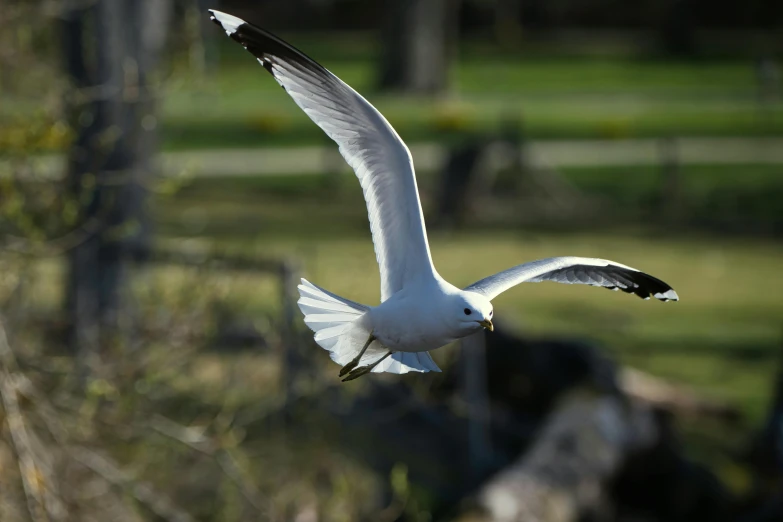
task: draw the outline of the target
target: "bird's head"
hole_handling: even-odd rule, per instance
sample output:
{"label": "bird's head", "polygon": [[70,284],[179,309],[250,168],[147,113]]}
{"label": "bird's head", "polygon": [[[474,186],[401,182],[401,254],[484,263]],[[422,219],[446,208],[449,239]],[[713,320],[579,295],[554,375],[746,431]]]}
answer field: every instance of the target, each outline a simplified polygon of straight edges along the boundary
{"label": "bird's head", "polygon": [[493,332],[494,327],[492,323],[493,311],[493,307],[490,301],[485,297],[476,293],[462,291],[455,295],[452,303],[449,309],[449,315],[456,323],[457,328],[464,331],[473,331],[482,328],[486,328]]}

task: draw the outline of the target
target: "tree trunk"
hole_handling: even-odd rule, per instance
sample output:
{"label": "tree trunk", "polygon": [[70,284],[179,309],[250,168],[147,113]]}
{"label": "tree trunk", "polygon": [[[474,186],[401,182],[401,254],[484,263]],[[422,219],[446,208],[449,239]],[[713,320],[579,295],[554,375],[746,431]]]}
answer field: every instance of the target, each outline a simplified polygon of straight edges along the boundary
{"label": "tree trunk", "polygon": [[687,58],[695,55],[697,50],[694,32],[695,28],[694,12],[695,10],[691,0],[671,0],[666,5],[666,9],[660,30],[661,41],[664,52],[671,56]]}
{"label": "tree trunk", "polygon": [[522,32],[521,13],[522,2],[518,0],[495,0],[495,13],[494,28],[496,41],[502,48],[509,49],[515,48],[520,43]]}
{"label": "tree trunk", "polygon": [[626,403],[615,397],[580,397],[576,396],[551,413],[537,440],[521,458],[496,475],[480,488],[469,514],[460,519],[487,522],[573,522],[580,520],[603,519],[610,502],[606,484],[620,470],[626,455],[653,446],[658,436],[652,413],[644,407]]}
{"label": "tree trunk", "polygon": [[121,307],[120,296],[128,260],[143,258],[148,251],[150,225],[146,209],[146,183],[152,173],[157,144],[156,131],[155,102],[149,86],[148,75],[156,63],[165,32],[169,0],[100,0],[92,3],[74,5],[65,13],[63,31],[66,70],[72,79],[73,90],[69,98],[72,123],[76,137],[69,156],[68,173],[68,196],[78,203],[81,234],[80,241],[69,251],[65,304],[71,330],[69,340],[71,351],[79,357],[81,377],[86,377],[89,361],[116,334]]}
{"label": "tree trunk", "polygon": [[448,71],[456,35],[458,0],[399,0],[385,3],[384,27],[382,29],[382,57],[380,65],[379,87],[384,90],[392,90],[418,94],[437,94],[444,91],[448,84]]}

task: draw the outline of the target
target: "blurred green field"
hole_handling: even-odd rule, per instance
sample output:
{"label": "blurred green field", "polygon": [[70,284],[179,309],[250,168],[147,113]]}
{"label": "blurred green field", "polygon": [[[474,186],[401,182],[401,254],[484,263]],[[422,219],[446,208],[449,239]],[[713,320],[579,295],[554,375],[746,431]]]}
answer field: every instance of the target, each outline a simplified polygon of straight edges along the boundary
{"label": "blurred green field", "polygon": [[[181,216],[180,221],[164,219],[162,231],[176,235],[204,229],[209,235],[254,236],[261,233],[306,237],[325,234],[364,233],[367,228],[366,215],[360,188],[352,174],[342,173],[335,176],[302,175],[268,176],[233,178],[224,176],[185,183],[177,197],[165,203],[167,210],[165,216]],[[685,219],[692,224],[722,227],[739,225],[754,226],[758,232],[770,233],[783,223],[783,215],[779,203],[783,197],[783,165],[688,165],[680,168],[679,185],[681,221]],[[652,166],[606,166],[602,167],[567,167],[558,171],[563,179],[601,206],[604,219],[614,217],[631,224],[652,218],[661,219],[660,206],[666,175],[661,168]],[[439,173],[425,171],[416,173],[422,199],[426,208],[439,189]],[[319,222],[329,226],[308,227],[301,219],[301,205],[318,207]],[[592,226],[592,221],[561,224],[550,219],[537,225],[552,228]],[[514,228],[516,223],[493,223],[495,227]],[[487,225],[477,221],[476,227]],[[205,205],[196,203],[203,198]]]}
{"label": "blurred green field", "polygon": [[[466,133],[497,132],[506,121],[523,126],[526,137],[539,139],[624,138],[659,136],[758,136],[783,134],[783,102],[760,104],[753,61],[734,60],[681,62],[621,57],[544,57],[536,55],[465,52],[452,66],[450,92],[437,99],[375,93],[377,57],[370,42],[360,39],[352,45],[336,45],[336,38],[324,41],[290,35],[291,40],[368,98],[383,113],[408,143],[423,140],[447,141],[460,139]],[[178,149],[322,143],[326,138],[248,54],[224,41],[220,44],[221,62],[199,74],[176,59],[162,84],[162,123],[164,149]],[[7,90],[0,105],[0,153],[14,152],[19,131],[29,126],[29,116],[43,110],[39,98],[31,89]],[[43,148],[63,147],[64,139],[44,140]]]}
{"label": "blurred green field", "polygon": [[[780,203],[783,199],[783,165],[690,165],[678,168],[678,187],[673,189],[678,195],[679,201],[673,203],[678,215],[674,216],[681,226],[694,226],[709,227],[717,231],[732,231],[771,233],[783,226],[783,212]],[[664,193],[662,189],[667,182],[662,168],[653,166],[574,167],[561,169],[561,174],[575,187],[608,203],[613,212],[634,221],[652,218],[661,220],[661,198],[671,197],[671,192]]]}
{"label": "blurred green field", "polygon": [[[527,260],[560,255],[580,255],[612,259],[655,274],[673,285],[683,300],[679,303],[646,302],[634,297],[593,288],[551,284],[522,285],[496,299],[497,321],[525,334],[584,337],[595,340],[617,359],[676,382],[688,384],[710,396],[734,402],[756,421],[764,414],[783,334],[783,279],[779,277],[783,246],[770,240],[713,236],[644,228],[601,227],[588,233],[567,233],[481,229],[459,232],[429,231],[433,256],[440,273],[452,283],[464,286],[482,277]],[[195,181],[157,204],[157,223],[165,245],[192,246],[188,241],[224,252],[248,254],[263,257],[293,257],[304,262],[303,273],[310,280],[348,298],[371,304],[378,303],[379,278],[359,184],[347,176],[338,188],[324,186],[324,178],[287,176]],[[255,284],[243,275],[232,288],[233,297],[243,302],[244,312],[263,314],[276,310],[278,290],[272,280]],[[425,175],[423,185],[425,211],[429,207]],[[600,184],[601,176],[589,176]]]}
{"label": "blurred green field", "polygon": [[[496,132],[503,120],[521,121],[529,138],[617,138],[668,135],[778,135],[783,133],[783,111],[780,104],[763,109],[759,106],[752,62],[677,63],[650,61],[575,59],[546,59],[526,60],[522,57],[506,56],[502,58],[464,58],[452,69],[453,85],[451,93],[439,100],[373,94],[375,59],[330,60],[325,65],[369,99],[386,116],[405,140],[448,140],[465,132]],[[312,143],[325,139],[269,76],[239,50],[226,49],[227,59],[209,77],[180,79],[167,89],[164,105],[164,144],[168,148]],[[318,59],[317,46],[312,54]]]}
{"label": "blurred green field", "polygon": [[[308,518],[310,511],[325,520],[375,519],[362,513],[388,482],[409,488],[404,465],[388,477],[371,472],[372,463],[335,450],[345,427],[313,410],[301,416],[295,407],[290,427],[280,414],[282,404],[336,390],[347,400],[378,382],[405,383],[421,395],[445,374],[374,375],[344,387],[337,378],[337,367],[315,343],[297,311],[293,333],[286,324],[277,263],[269,272],[227,269],[220,254],[297,262],[302,276],[339,295],[372,305],[379,301],[379,275],[360,187],[351,174],[187,178],[186,170],[158,156],[170,176],[149,181],[154,246],[176,253],[196,252],[190,262],[128,263],[117,339],[101,338],[85,388],[79,383],[88,343],[67,353],[66,254],[85,237],[76,212],[101,183],[124,185],[125,175],[84,176],[84,202],[69,201],[65,185],[37,173],[40,153],[68,150],[75,131],[67,124],[70,100],[93,99],[92,90],[69,91],[61,60],[62,33],[51,29],[71,17],[65,11],[34,26],[15,24],[0,75],[0,158],[11,174],[0,173],[0,229],[7,233],[0,256],[0,290],[10,296],[3,317],[23,371],[62,412],[72,432],[61,440],[44,415],[29,431],[48,429],[62,447],[94,447],[119,460],[121,484],[89,481],[81,497],[65,494],[63,499],[97,501],[101,489],[132,499],[136,476],[201,519],[239,520],[249,506],[241,496],[260,499],[272,519]],[[668,137],[783,137],[783,95],[778,78],[769,99],[761,100],[753,45],[730,53],[705,53],[691,60],[649,58],[636,41],[620,41],[611,52],[595,52],[603,44],[589,36],[586,49],[558,34],[545,43],[525,34],[516,50],[499,49],[488,36],[461,39],[448,92],[433,98],[378,92],[379,39],[371,33],[309,32],[282,35],[353,86],[381,111],[409,144],[461,144],[511,129],[521,129],[520,141],[606,139],[631,149],[625,138],[655,138],[657,166],[565,167],[550,187],[514,168],[499,172],[496,186],[472,200],[478,210],[460,230],[429,228],[433,259],[442,276],[459,287],[524,261],[563,255],[608,258],[643,270],[670,283],[680,295],[680,303],[661,303],[580,285],[525,284],[495,299],[495,323],[520,335],[594,342],[610,358],[737,407],[744,419],[738,422],[686,413],[676,414],[676,446],[682,441],[688,456],[708,464],[734,493],[749,494],[756,478],[740,461],[751,437],[767,418],[775,379],[783,359],[783,205],[783,164],[727,164],[749,158],[727,155],[694,166],[684,147],[671,146],[685,163],[666,166]],[[220,176],[228,162],[219,149],[281,146],[286,156],[295,146],[332,144],[251,56],[211,25],[215,40],[198,36],[198,18],[187,13],[170,38],[158,81],[157,113],[140,118],[144,129],[159,128],[164,151],[209,151],[219,168],[197,173]],[[417,172],[424,210],[431,224],[441,187],[438,172]],[[285,369],[286,349],[302,344],[315,364],[297,378]],[[418,491],[400,498],[412,513],[437,493]],[[447,346],[432,355],[445,369],[459,352]],[[108,233],[134,236],[139,222],[132,218]],[[336,152],[322,159],[327,171],[346,169]],[[192,430],[160,431],[160,415]],[[38,398],[19,393],[21,406],[32,411]],[[86,112],[74,124],[89,126],[99,114]],[[673,481],[681,502],[698,502]],[[449,399],[448,407],[460,416],[473,414]],[[109,127],[94,152],[115,140]],[[366,437],[369,450],[383,452],[376,438]],[[132,86],[133,61],[121,62]],[[586,161],[606,162],[601,148]],[[240,150],[236,163],[256,166]],[[140,517],[154,515],[133,500]],[[397,408],[380,413],[396,422]],[[769,163],[774,154],[749,160]],[[0,457],[9,462],[0,436]]]}

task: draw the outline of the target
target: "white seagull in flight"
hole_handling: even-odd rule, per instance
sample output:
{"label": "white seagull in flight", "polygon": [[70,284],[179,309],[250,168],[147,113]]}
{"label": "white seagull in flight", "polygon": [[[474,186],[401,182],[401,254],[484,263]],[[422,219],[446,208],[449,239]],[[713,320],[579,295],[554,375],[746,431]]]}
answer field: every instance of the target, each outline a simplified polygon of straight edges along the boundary
{"label": "white seagull in flight", "polygon": [[346,382],[369,372],[398,373],[440,371],[429,354],[432,350],[485,328],[493,331],[493,298],[519,283],[549,281],[570,284],[584,284],[632,293],[645,299],[678,300],[676,292],[663,281],[630,267],[607,260],[575,257],[555,257],[522,264],[481,280],[461,290],[439,276],[432,262],[411,156],[405,144],[384,117],[358,93],[318,63],[271,33],[229,14],[210,10],[212,20],[256,58],[315,124],[338,144],[340,153],[355,172],[364,193],[381,280],[381,303],[374,307],[357,303],[336,295],[302,279],[298,304],[319,345],[330,352],[332,360],[343,366],[339,374]]}

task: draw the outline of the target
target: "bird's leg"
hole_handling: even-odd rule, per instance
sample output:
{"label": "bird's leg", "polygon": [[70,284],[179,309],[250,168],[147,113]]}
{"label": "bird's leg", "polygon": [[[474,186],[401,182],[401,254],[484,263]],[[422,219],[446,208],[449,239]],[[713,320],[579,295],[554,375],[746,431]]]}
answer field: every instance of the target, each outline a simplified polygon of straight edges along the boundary
{"label": "bird's leg", "polygon": [[357,368],[351,371],[341,382],[345,382],[353,380],[372,371],[377,365],[391,355],[393,353],[390,351],[370,365]]}
{"label": "bird's leg", "polygon": [[357,367],[362,357],[372,342],[377,338],[371,333],[366,343],[357,356],[348,363],[343,367],[341,369],[339,373],[339,377],[341,377],[348,373]]}

